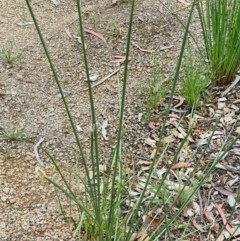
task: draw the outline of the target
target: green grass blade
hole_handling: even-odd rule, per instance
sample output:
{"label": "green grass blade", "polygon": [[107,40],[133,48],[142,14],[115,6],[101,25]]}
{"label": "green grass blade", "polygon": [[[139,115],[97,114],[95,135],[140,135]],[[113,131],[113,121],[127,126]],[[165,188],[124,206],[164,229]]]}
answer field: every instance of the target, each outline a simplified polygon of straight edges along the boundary
{"label": "green grass blade", "polygon": [[84,62],[85,70],[86,75],[87,79],[88,88],[89,96],[91,111],[92,129],[91,132],[91,157],[93,176],[93,180],[94,184],[92,188],[94,192],[92,197],[94,204],[96,214],[99,221],[101,220],[101,215],[99,212],[99,208],[101,196],[100,191],[100,181],[98,178],[100,177],[99,164],[100,164],[99,160],[98,139],[96,119],[94,104],[93,95],[91,87],[91,84],[89,70],[85,45],[85,41],[83,25],[81,9],[81,1],[77,0],[78,17],[82,46]]}
{"label": "green grass blade", "polygon": [[[115,200],[114,195],[115,197],[115,191],[114,189],[115,181],[117,174],[117,169],[118,165],[121,165],[121,145],[122,135],[124,110],[126,94],[127,86],[128,63],[129,56],[130,54],[130,50],[131,38],[134,12],[135,0],[132,0],[131,3],[130,17],[129,24],[127,41],[126,48],[126,58],[124,71],[123,86],[121,100],[120,112],[119,123],[118,133],[116,150],[115,155],[116,153],[116,157],[114,165],[114,170],[112,183],[110,203],[110,207],[108,219],[108,228],[111,232],[113,224],[114,216]],[[117,195],[121,195],[120,193]]]}

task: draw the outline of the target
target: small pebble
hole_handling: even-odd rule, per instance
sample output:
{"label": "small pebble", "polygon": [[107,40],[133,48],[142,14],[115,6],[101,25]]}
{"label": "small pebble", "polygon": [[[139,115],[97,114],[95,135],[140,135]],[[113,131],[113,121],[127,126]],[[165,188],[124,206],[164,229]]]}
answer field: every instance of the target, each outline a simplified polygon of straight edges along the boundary
{"label": "small pebble", "polygon": [[2,202],[6,202],[8,198],[6,197],[8,196],[2,196],[1,198]]}

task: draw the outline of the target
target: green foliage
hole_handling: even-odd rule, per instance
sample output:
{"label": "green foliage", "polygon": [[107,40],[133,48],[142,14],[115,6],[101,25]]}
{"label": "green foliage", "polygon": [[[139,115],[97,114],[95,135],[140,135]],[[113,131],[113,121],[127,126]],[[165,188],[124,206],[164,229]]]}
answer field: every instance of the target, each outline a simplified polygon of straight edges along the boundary
{"label": "green foliage", "polygon": [[2,135],[3,139],[10,141],[28,141],[35,138],[35,136],[30,136],[25,134],[25,127],[24,127],[19,130],[16,128],[11,129],[13,130],[8,131],[2,127],[0,127],[0,135]]}
{"label": "green foliage", "polygon": [[226,85],[230,83],[234,78],[237,71],[240,65],[240,36],[239,32],[240,26],[240,0],[210,0],[212,1],[198,0],[197,5],[198,11],[202,26],[205,44],[206,51],[209,59],[213,76],[213,80],[214,84],[219,85]]}
{"label": "green foliage", "polygon": [[200,60],[194,61],[190,47],[187,47],[187,52],[185,56],[184,77],[184,78],[181,84],[180,91],[181,96],[185,98],[186,101],[191,107],[196,108],[200,105],[201,102],[205,102],[204,103],[208,100],[209,94],[207,87],[210,84],[211,80],[209,67],[204,63],[205,62]]}
{"label": "green foliage", "polygon": [[143,36],[141,34],[139,42],[139,46],[142,48],[146,48],[146,42]]}
{"label": "green foliage", "polygon": [[21,60],[22,55],[20,54],[15,55],[13,52],[12,48],[6,49],[3,48],[0,53],[0,58],[4,63],[12,65],[16,62],[20,60]]}

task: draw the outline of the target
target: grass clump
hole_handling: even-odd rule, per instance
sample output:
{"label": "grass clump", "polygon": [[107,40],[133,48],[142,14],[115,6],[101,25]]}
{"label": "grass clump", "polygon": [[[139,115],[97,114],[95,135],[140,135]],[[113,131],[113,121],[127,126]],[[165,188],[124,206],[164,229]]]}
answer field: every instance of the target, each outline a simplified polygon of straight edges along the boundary
{"label": "grass clump", "polygon": [[148,81],[147,86],[147,92],[148,96],[147,105],[151,108],[156,109],[161,102],[162,102],[166,95],[169,90],[169,84],[165,82],[165,81],[162,77],[158,60],[155,56],[153,61],[154,63],[154,64],[152,76],[150,80]]}
{"label": "grass clump", "polygon": [[190,48],[191,47],[187,47],[187,52],[185,56],[184,77],[184,78],[181,84],[180,91],[180,95],[185,99],[189,106],[196,108],[202,103],[206,103],[209,97],[210,93],[207,89],[208,85],[210,84],[211,80],[210,74],[208,66],[206,68],[206,62],[205,64],[203,60],[200,60],[194,61]]}
{"label": "grass clump", "polygon": [[0,134],[4,140],[13,141],[28,141],[35,138],[35,136],[26,135],[25,131],[25,127],[21,128],[22,129],[13,128],[13,129],[9,131],[2,127],[0,127]]}
{"label": "grass clump", "polygon": [[240,0],[215,0],[207,1],[199,0],[197,4],[198,11],[202,26],[205,45],[207,55],[210,62],[211,69],[213,76],[213,80],[214,84],[222,86],[227,85],[233,80],[238,69],[240,65],[240,36],[239,32],[240,26]]}
{"label": "grass clump", "polygon": [[149,122],[151,115],[151,110],[157,108],[165,98],[167,93],[169,92],[170,86],[169,81],[168,83],[168,78],[163,79],[160,68],[158,59],[155,56],[153,59],[154,66],[152,72],[152,74],[150,79],[147,83],[147,88],[146,86],[147,91],[146,96],[146,109],[144,114],[144,118],[146,122]]}
{"label": "grass clump", "polygon": [[12,48],[8,48],[8,49],[3,48],[0,53],[0,58],[3,62],[7,64],[12,65],[16,62],[21,60],[22,56],[22,54],[15,54],[14,55],[13,50]]}

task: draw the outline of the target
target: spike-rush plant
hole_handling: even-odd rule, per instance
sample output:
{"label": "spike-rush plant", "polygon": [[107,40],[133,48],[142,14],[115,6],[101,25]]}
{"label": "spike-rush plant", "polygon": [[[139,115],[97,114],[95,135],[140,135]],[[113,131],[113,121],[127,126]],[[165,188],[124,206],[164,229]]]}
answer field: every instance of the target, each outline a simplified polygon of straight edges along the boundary
{"label": "spike-rush plant", "polygon": [[[206,181],[216,165],[219,161],[231,148],[239,136],[233,140],[230,144],[227,144],[229,137],[227,137],[215,159],[207,166],[199,180],[195,176],[200,161],[202,157],[198,158],[192,171],[188,178],[177,191],[175,194],[166,190],[166,180],[170,174],[171,168],[178,160],[179,154],[184,147],[191,132],[190,127],[186,136],[181,142],[176,150],[175,154],[163,178],[156,181],[156,168],[161,161],[170,144],[166,145],[160,156],[156,152],[145,180],[139,183],[126,171],[126,166],[128,161],[122,150],[122,142],[125,100],[127,91],[128,60],[125,63],[124,75],[121,94],[119,122],[116,146],[108,163],[108,173],[101,169],[97,128],[97,124],[94,105],[94,98],[91,87],[89,75],[88,60],[84,42],[85,43],[80,0],[77,0],[77,4],[79,23],[79,27],[81,35],[83,57],[85,66],[91,110],[91,137],[89,145],[91,151],[88,157],[84,152],[79,137],[66,100],[56,71],[30,3],[30,0],[26,0],[27,5],[33,20],[41,42],[48,60],[57,86],[61,94],[68,118],[71,125],[73,134],[76,140],[76,144],[80,154],[80,164],[84,169],[84,173],[80,173],[79,166],[71,171],[71,176],[74,175],[74,179],[77,183],[70,182],[49,152],[43,148],[45,154],[50,158],[61,178],[62,182],[58,183],[42,171],[41,172],[42,176],[50,183],[54,185],[60,209],[63,209],[59,193],[62,193],[73,205],[77,214],[72,219],[75,228],[74,235],[78,235],[80,240],[108,241],[151,240],[156,240],[164,234],[171,240],[171,231],[181,226],[177,225],[177,219],[183,210],[191,201],[195,194]],[[194,0],[189,15],[184,34],[180,53],[171,87],[170,95],[164,118],[159,136],[159,141],[156,148],[158,150],[162,142],[167,121],[176,87],[185,47],[188,34],[188,30],[196,0]],[[130,51],[130,46],[134,12],[135,0],[131,0],[131,5],[126,46],[126,59],[128,59]],[[134,200],[130,191],[136,186],[141,187],[141,193]],[[202,156],[210,143],[215,130],[209,138],[206,148],[202,153]],[[146,199],[146,195],[150,192],[151,194],[150,198]],[[177,209],[173,212],[173,205],[177,205]],[[185,192],[187,186],[192,187]],[[197,159],[193,155],[190,159]],[[178,181],[182,183],[180,176]],[[186,235],[186,231],[184,231],[182,235]],[[162,212],[158,213],[160,207]]]}
{"label": "spike-rush plant", "polygon": [[240,31],[239,33],[240,25],[240,4],[239,0],[210,0],[212,1],[198,0],[197,3],[197,7],[202,27],[206,51],[208,58],[210,62],[211,69],[213,76],[213,80],[216,85],[226,85],[233,81],[237,71],[240,66]]}

